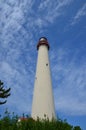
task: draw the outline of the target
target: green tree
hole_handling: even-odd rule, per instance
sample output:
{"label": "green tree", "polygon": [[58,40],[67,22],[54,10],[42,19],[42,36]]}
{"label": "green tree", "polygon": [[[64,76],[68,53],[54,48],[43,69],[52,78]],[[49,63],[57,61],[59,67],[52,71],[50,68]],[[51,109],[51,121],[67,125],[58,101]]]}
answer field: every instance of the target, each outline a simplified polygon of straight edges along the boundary
{"label": "green tree", "polygon": [[[4,88],[4,84],[0,79],[0,98],[3,99],[8,97],[9,95],[10,97],[10,92],[11,88],[5,89]],[[6,100],[2,101],[0,101],[0,105],[4,104],[8,101]]]}
{"label": "green tree", "polygon": [[83,130],[79,127],[81,126],[75,126],[73,130]]}

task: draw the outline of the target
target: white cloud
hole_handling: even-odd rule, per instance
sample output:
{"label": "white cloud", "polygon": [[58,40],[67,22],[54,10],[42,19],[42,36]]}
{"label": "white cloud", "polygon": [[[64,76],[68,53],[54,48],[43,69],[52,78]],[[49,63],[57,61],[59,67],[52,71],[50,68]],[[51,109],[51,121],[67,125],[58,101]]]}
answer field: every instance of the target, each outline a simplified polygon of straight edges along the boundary
{"label": "white cloud", "polygon": [[56,61],[55,62],[53,66],[52,71],[53,76],[54,80],[52,80],[56,83],[53,83],[54,87],[54,93],[56,109],[57,111],[70,115],[86,115],[86,97],[86,93],[85,89],[86,85],[85,78],[86,80],[86,69],[85,60],[82,60],[82,64],[76,65],[76,59],[77,57],[75,53],[72,58],[73,59],[67,59],[70,57],[68,56],[69,54],[71,52],[66,49],[62,49],[62,48],[57,51],[58,53],[58,57],[53,51],[52,53],[53,57],[52,58],[52,62]]}
{"label": "white cloud", "polygon": [[16,66],[15,67],[16,63],[14,63],[14,67],[12,67],[12,64],[7,63],[9,62],[3,61],[4,62],[0,63],[0,78],[3,82],[4,80],[7,85],[7,87],[11,87],[11,95],[8,99],[8,101],[5,107],[7,107],[10,111],[11,112],[15,111],[16,109],[16,113],[18,111],[20,113],[26,112],[30,112],[31,110],[31,105],[32,91],[33,87],[32,84],[33,84],[32,82],[34,81],[34,77],[33,79],[30,77],[33,77],[33,72],[32,67],[30,67],[28,68],[29,74],[28,74],[27,70],[22,67],[20,69],[19,71],[19,67],[21,66],[16,65],[18,66]]}
{"label": "white cloud", "polygon": [[[38,28],[40,33],[41,31],[42,33],[43,28],[54,22],[57,17],[63,14],[64,11],[66,6],[70,5],[73,0],[66,0],[56,1],[52,0],[52,2],[48,1],[50,0],[41,1],[37,6],[37,9],[35,6],[36,2],[33,0],[17,1],[11,0],[13,1],[7,0],[9,1],[0,1],[1,2],[0,7],[0,18],[1,16],[0,23],[0,37],[1,43],[4,47],[7,46],[8,46],[9,42],[14,41],[14,35],[17,38],[22,36],[18,33],[20,33],[21,29],[23,33],[24,32],[23,36],[28,40],[33,38],[33,34],[32,36],[33,30],[35,33],[38,32]],[[4,38],[5,36],[5,40]]]}
{"label": "white cloud", "polygon": [[48,1],[50,0],[44,0],[46,1],[42,1],[39,6],[39,10],[40,12],[44,11],[45,12],[44,15],[44,20],[45,18],[46,22],[53,23],[56,18],[64,14],[64,9],[65,11],[66,6],[69,6],[73,0],[64,0],[66,1],[62,0],[55,0],[57,1],[52,0],[52,2]]}
{"label": "white cloud", "polygon": [[65,97],[64,95],[61,99],[60,97],[59,99],[56,105],[57,105],[58,111],[62,112],[63,113],[64,111],[64,114],[71,115],[85,115],[86,113],[86,108],[85,110],[86,106],[86,103],[85,102],[81,102],[77,99],[79,98],[71,97],[71,98],[68,96]]}
{"label": "white cloud", "polygon": [[[9,99],[6,105],[11,109],[23,112],[27,111],[27,112],[31,110],[32,92],[34,84],[36,56],[34,46],[35,45],[34,41],[34,37],[35,37],[40,34],[40,32],[44,30],[44,28],[49,26],[49,25],[54,23],[56,19],[57,18],[63,14],[66,7],[70,5],[73,0],[55,0],[57,1],[52,0],[51,2],[48,0],[41,0],[38,5],[36,5],[36,1],[32,0],[21,0],[23,1],[16,0],[18,1],[12,0],[8,0],[4,1],[0,1],[0,55],[0,78],[6,82],[8,86],[12,87],[12,94],[9,98]],[[86,114],[84,107],[86,106],[85,97],[86,93],[85,92],[85,77],[86,79],[84,62],[77,70],[77,68],[73,63],[74,58],[71,62],[67,61],[64,61],[65,57],[68,57],[69,52],[65,53],[63,48],[62,48],[58,50],[58,55],[54,52],[52,52],[52,61],[53,67],[52,72],[54,73],[53,78],[54,76],[54,84],[56,87],[54,91],[55,91],[55,99],[56,109],[63,112],[75,114],[79,114],[79,112],[82,114]],[[82,14],[84,15],[85,7],[83,7],[81,12],[76,14],[75,20],[79,19]],[[57,61],[56,60],[56,56],[57,58],[58,56]]]}
{"label": "white cloud", "polygon": [[86,16],[86,2],[77,12],[75,16],[74,16],[72,20],[71,25],[73,25],[80,21],[80,19],[85,16]]}

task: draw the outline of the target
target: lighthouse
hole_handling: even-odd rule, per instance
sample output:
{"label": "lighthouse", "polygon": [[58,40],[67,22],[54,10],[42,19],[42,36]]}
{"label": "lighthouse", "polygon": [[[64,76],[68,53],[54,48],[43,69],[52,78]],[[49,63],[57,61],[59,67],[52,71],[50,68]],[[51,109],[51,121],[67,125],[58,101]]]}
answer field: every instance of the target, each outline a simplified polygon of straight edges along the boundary
{"label": "lighthouse", "polygon": [[52,120],[52,118],[56,119],[55,111],[54,102],[52,87],[51,73],[50,69],[50,65],[48,52],[50,48],[49,44],[47,40],[47,38],[43,37],[42,36],[39,40],[38,45],[37,43],[38,56],[37,63],[36,72],[35,79],[34,88],[33,97],[32,108],[32,112],[31,114],[32,118],[37,119],[39,117],[41,119],[49,118],[47,119]]}

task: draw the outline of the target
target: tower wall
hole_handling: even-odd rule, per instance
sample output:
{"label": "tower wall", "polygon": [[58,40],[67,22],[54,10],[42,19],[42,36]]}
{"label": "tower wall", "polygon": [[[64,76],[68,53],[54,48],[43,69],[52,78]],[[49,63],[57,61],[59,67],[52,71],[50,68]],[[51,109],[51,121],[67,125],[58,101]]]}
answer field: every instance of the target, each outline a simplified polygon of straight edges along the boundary
{"label": "tower wall", "polygon": [[45,118],[45,114],[50,120],[53,118],[55,118],[54,100],[53,98],[52,85],[51,77],[50,68],[48,53],[48,47],[45,45],[41,45],[40,47],[39,45],[38,56],[37,63],[36,74],[35,79],[34,90],[33,97],[32,112],[32,117],[36,119],[37,119],[37,117],[41,118],[41,119]]}

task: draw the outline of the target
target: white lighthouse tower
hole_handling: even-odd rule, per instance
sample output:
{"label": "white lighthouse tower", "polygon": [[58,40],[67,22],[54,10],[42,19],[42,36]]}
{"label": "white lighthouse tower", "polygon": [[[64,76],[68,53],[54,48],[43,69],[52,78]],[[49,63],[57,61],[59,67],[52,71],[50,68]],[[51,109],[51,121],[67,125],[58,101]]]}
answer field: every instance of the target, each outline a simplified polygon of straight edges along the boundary
{"label": "white lighthouse tower", "polygon": [[38,44],[37,43],[38,56],[37,63],[36,74],[35,78],[34,91],[33,96],[32,111],[31,115],[34,119],[38,119],[36,118],[38,117],[42,119],[45,119],[45,117],[49,118],[49,120],[52,120],[52,118],[56,118],[54,104],[54,102],[52,88],[52,83],[51,78],[50,67],[48,53],[49,47],[50,49],[47,39],[45,37],[41,37],[43,38],[40,38]]}

